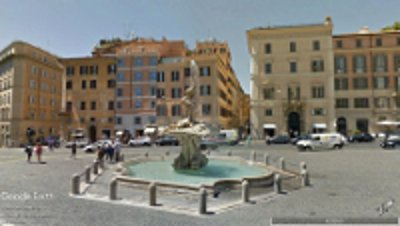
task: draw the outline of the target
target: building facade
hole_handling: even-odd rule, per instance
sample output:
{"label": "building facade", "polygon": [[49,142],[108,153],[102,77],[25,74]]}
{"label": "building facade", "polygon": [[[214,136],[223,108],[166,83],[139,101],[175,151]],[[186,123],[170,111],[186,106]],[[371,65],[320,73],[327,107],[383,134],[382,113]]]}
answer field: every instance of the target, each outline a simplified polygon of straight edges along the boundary
{"label": "building facade", "polygon": [[257,28],[247,31],[248,48],[251,56],[250,68],[251,84],[251,127],[253,136],[260,138],[280,134],[287,134],[291,136],[313,132],[333,131],[335,122],[334,95],[334,83],[332,33],[333,26],[329,17],[323,23],[319,24],[279,27]]}
{"label": "building facade", "polygon": [[377,126],[377,122],[384,120],[400,121],[400,31],[369,32],[368,28],[363,28],[360,32],[351,34],[343,34],[333,36],[334,53],[335,91],[336,123],[338,131],[344,134],[352,134],[358,132],[370,132],[375,133],[383,130]]}
{"label": "building facade", "polygon": [[17,146],[28,143],[26,132],[29,127],[36,132],[35,138],[43,139],[49,136],[57,136],[60,132],[60,127],[58,115],[60,111],[62,102],[62,79],[63,67],[58,61],[57,57],[46,51],[24,42],[17,41],[12,43],[0,52],[0,120],[0,146]]}
{"label": "building facade", "polygon": [[63,135],[69,141],[73,132],[78,129],[84,131],[84,135],[92,141],[99,139],[112,137],[114,135],[115,115],[116,62],[115,58],[111,57],[93,56],[94,57],[71,58],[59,59],[65,68],[64,79],[64,105],[62,110],[63,114]]}

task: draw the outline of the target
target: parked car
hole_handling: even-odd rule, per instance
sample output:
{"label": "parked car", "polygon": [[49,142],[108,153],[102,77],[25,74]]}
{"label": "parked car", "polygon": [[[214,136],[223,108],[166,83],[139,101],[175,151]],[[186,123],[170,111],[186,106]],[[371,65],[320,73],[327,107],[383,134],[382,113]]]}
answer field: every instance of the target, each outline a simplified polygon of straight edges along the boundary
{"label": "parked car", "polygon": [[73,143],[76,142],[77,148],[83,148],[90,143],[88,141],[87,139],[78,139],[80,140],[72,141],[68,141],[65,145],[66,148],[71,148]]}
{"label": "parked car", "polygon": [[275,136],[271,138],[269,137],[266,138],[266,143],[267,145],[274,144],[287,144],[291,142],[289,141],[291,141],[289,136],[285,135],[277,135],[279,136]]}
{"label": "parked car", "polygon": [[366,133],[362,133],[360,134],[356,134],[352,136],[349,138],[349,142],[371,142],[375,139],[374,138],[371,134]]}
{"label": "parked car", "polygon": [[139,137],[132,139],[129,140],[128,145],[132,147],[141,146],[150,146],[151,144],[151,138],[148,136],[142,136],[140,137]]}
{"label": "parked car", "polygon": [[179,140],[173,136],[168,135],[163,137],[162,137],[156,140],[156,144],[160,146],[173,145],[178,146],[179,144]]}
{"label": "parked car", "polygon": [[302,135],[295,137],[291,139],[291,144],[296,145],[298,141],[303,140],[307,140],[311,139],[311,136],[308,134],[304,135]]}
{"label": "parked car", "polygon": [[389,136],[388,138],[383,141],[380,145],[383,149],[393,149],[397,147],[395,146],[400,146],[400,137],[398,136]]}
{"label": "parked car", "polygon": [[213,150],[217,149],[219,145],[223,145],[225,141],[225,140],[218,139],[218,137],[214,137],[210,136],[212,137],[205,137],[201,139],[200,144],[200,149],[203,150],[211,149]]}
{"label": "parked car", "polygon": [[344,138],[341,134],[335,133],[327,133],[325,134],[311,134],[311,139],[298,141],[296,145],[299,151],[312,150],[336,149],[341,149],[345,144]]}
{"label": "parked car", "polygon": [[110,140],[105,139],[103,140],[99,140],[94,143],[88,144],[83,147],[82,150],[87,153],[93,153],[97,151],[98,147],[101,147],[105,145],[112,145],[112,141]]}

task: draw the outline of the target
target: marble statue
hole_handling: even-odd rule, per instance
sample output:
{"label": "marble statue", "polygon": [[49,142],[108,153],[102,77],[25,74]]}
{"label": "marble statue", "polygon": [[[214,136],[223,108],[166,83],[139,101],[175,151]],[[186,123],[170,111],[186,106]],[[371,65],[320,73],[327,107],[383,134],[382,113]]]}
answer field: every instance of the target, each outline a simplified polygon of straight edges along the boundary
{"label": "marble statue", "polygon": [[198,74],[198,69],[197,65],[193,59],[190,65],[191,76],[190,77],[190,86],[185,90],[184,95],[181,100],[182,103],[185,107],[185,117],[177,122],[172,124],[168,126],[164,133],[170,134],[176,137],[180,142],[182,148],[181,152],[177,158],[175,158],[173,165],[174,169],[178,170],[185,169],[198,169],[203,167],[207,165],[208,161],[207,157],[202,153],[199,146],[200,142],[202,136],[206,136],[210,133],[209,129],[202,123],[195,123],[195,111],[196,105],[195,101],[196,89],[196,81]]}

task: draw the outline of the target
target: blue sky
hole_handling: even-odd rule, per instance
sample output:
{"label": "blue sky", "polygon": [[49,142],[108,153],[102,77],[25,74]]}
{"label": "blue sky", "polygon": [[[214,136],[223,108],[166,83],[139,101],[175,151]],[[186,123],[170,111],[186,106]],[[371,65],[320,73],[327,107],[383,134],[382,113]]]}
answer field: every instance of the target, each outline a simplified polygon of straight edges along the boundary
{"label": "blue sky", "polygon": [[400,2],[396,0],[260,0],[17,0],[0,0],[0,50],[15,40],[24,40],[49,51],[62,57],[69,57],[89,55],[95,44],[102,38],[120,37],[125,38],[131,33],[143,37],[152,37],[158,39],[164,36],[169,39],[183,39],[192,49],[196,41],[211,38],[228,41],[232,52],[233,61],[232,65],[245,91],[249,92],[249,56],[247,50],[245,30],[260,26],[291,25],[309,23],[321,23],[328,14],[334,22],[334,34],[356,32],[361,27],[367,25],[371,30],[375,31],[400,19]]}

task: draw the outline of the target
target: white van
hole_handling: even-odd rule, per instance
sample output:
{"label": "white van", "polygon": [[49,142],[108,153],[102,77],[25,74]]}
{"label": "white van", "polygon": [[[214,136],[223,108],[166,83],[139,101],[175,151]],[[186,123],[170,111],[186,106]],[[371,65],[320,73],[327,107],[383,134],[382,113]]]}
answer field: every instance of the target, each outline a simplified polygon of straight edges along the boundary
{"label": "white van", "polygon": [[338,133],[326,133],[322,134],[311,134],[311,139],[298,141],[296,145],[299,151],[313,150],[340,149],[346,144],[346,138],[342,135]]}

